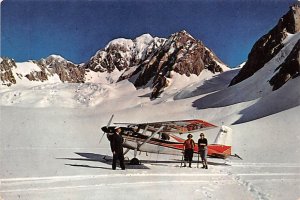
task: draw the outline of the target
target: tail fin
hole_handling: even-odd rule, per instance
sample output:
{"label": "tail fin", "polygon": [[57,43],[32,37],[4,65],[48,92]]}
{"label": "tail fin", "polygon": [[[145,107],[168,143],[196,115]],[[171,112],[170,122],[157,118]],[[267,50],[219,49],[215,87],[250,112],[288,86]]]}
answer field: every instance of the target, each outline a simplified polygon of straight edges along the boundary
{"label": "tail fin", "polygon": [[232,131],[233,133],[232,129],[226,126],[222,125],[216,138],[214,142],[214,144],[224,145],[228,146],[232,146]]}
{"label": "tail fin", "polygon": [[224,159],[231,155],[232,137],[232,129],[226,126],[222,125],[216,138],[213,145],[209,145],[208,152],[208,154],[212,157],[222,158]]}

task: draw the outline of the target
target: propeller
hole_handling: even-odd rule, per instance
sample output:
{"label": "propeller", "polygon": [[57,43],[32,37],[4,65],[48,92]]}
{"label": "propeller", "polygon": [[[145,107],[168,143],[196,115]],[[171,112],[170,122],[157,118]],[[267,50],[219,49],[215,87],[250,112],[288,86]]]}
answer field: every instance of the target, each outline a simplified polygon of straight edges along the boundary
{"label": "propeller", "polygon": [[102,135],[99,141],[99,145],[100,144],[102,140],[104,135],[105,135],[105,131],[104,133],[103,128],[106,128],[107,131],[107,129],[110,125],[114,116],[114,114],[113,114],[108,122],[109,123],[105,126],[107,127],[102,127],[103,134]]}

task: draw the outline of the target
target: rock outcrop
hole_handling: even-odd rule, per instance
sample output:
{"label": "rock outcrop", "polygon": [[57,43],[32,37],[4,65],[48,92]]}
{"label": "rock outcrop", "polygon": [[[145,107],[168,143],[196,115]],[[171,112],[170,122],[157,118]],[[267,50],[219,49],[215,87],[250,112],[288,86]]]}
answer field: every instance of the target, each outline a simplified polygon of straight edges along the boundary
{"label": "rock outcrop", "polygon": [[13,74],[13,69],[17,67],[15,61],[13,59],[5,58],[1,58],[0,69],[0,73],[1,71],[0,77],[2,84],[2,85],[11,86],[12,84],[16,84],[16,80]]}
{"label": "rock outcrop", "polygon": [[156,93],[166,86],[166,78],[171,78],[172,71],[178,73],[182,75],[190,76],[191,74],[200,75],[203,69],[207,69],[214,73],[219,72],[223,72],[223,68],[227,68],[227,66],[210,50],[200,41],[195,39],[189,34],[185,31],[181,31],[170,36],[161,47],[157,49],[143,61],[137,69],[133,72],[132,76],[137,76],[133,84],[137,87],[141,87],[148,84],[151,80],[151,84],[154,89],[153,92]]}
{"label": "rock outcrop", "polygon": [[[29,61],[25,63],[28,63],[23,69],[19,69],[16,63],[13,59],[5,58],[0,58],[2,59],[0,67],[1,71],[0,75],[2,84],[3,85],[11,86],[13,84],[17,84],[19,80],[28,79],[26,80],[32,81],[43,82],[48,80],[57,74],[61,82],[78,83],[84,83],[85,79],[85,73],[86,71],[84,67],[79,65],[74,64],[71,62],[66,60],[60,56],[52,55],[44,59],[37,61]],[[32,68],[26,68],[30,66]]]}
{"label": "rock outcrop", "polygon": [[133,40],[121,38],[111,41],[105,48],[98,51],[84,66],[84,67],[92,70],[96,72],[111,72],[116,69],[120,71],[138,65],[150,54],[164,43],[165,39],[163,38],[156,38],[158,37],[153,38],[150,34],[145,34]]}
{"label": "rock outcrop", "polygon": [[270,83],[273,87],[273,90],[276,90],[285,84],[288,80],[299,76],[300,70],[300,40],[298,40],[298,41],[291,52],[282,64],[276,69],[277,73],[271,78]]}
{"label": "rock outcrop", "polygon": [[[85,70],[83,66],[78,65],[74,64],[71,62],[66,60],[60,56],[52,55],[45,59],[41,59],[41,60],[34,62],[41,68],[42,72],[40,74],[36,74],[36,76],[32,76],[35,77],[38,75],[41,75],[37,77],[41,80],[46,80],[47,75],[46,71],[48,71],[48,75],[52,75],[57,74],[62,82],[77,83],[84,83],[85,79]],[[35,80],[37,79],[32,79]]]}
{"label": "rock outcrop", "polygon": [[230,84],[230,86],[234,85],[246,79],[251,76],[260,69],[278,53],[282,48],[284,46],[282,42],[284,41],[289,34],[294,34],[300,32],[300,7],[299,3],[290,7],[290,10],[281,18],[276,26],[269,32],[258,40],[254,45],[250,53],[249,53],[247,62],[236,77],[234,77]]}

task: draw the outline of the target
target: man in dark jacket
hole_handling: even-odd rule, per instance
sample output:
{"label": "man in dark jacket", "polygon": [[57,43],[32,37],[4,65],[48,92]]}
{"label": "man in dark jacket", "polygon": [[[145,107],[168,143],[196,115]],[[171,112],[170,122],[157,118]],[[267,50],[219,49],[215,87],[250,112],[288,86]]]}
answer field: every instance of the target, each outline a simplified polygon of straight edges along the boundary
{"label": "man in dark jacket", "polygon": [[114,133],[109,137],[110,141],[111,150],[113,154],[113,158],[112,169],[115,170],[116,168],[116,163],[118,159],[120,162],[120,166],[122,170],[125,170],[124,159],[123,151],[123,147],[122,145],[124,140],[122,136],[121,135],[121,128],[117,127],[115,130],[115,133]]}
{"label": "man in dark jacket", "polygon": [[201,132],[200,137],[198,141],[198,145],[199,153],[201,157],[203,166],[202,168],[208,169],[207,162],[207,150],[208,152],[207,148],[208,142],[204,135],[204,133],[202,133]]}

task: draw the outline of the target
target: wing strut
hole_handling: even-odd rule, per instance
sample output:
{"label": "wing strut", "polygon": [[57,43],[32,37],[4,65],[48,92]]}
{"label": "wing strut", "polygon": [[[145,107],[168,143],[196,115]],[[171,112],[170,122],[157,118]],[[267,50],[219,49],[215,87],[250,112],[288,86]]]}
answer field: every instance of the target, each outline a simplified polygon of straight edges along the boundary
{"label": "wing strut", "polygon": [[143,130],[142,134],[143,136],[146,132],[149,126],[150,125],[146,125],[145,129]]}
{"label": "wing strut", "polygon": [[127,148],[123,154],[124,155],[126,155],[129,151],[131,149]]}
{"label": "wing strut", "polygon": [[156,134],[160,132],[164,127],[165,126],[161,126],[156,132],[152,133],[152,135],[145,140],[142,144],[138,145],[137,150],[141,149],[139,148],[141,147],[146,143],[152,139],[155,135]]}

